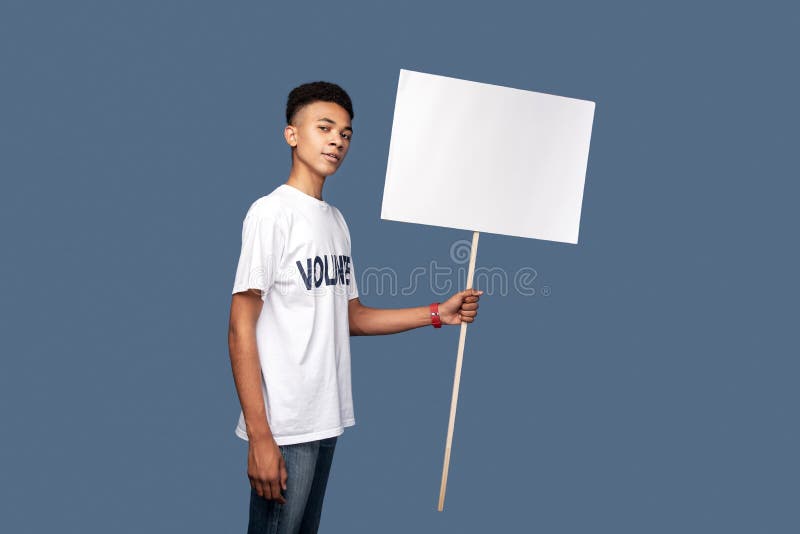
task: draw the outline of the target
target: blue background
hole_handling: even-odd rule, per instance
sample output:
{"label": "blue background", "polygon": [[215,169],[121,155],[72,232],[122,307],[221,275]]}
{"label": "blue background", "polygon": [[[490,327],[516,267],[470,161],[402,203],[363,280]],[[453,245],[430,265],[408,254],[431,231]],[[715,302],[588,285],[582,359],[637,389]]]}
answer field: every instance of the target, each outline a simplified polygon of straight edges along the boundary
{"label": "blue background", "polygon": [[[0,382],[0,532],[244,532],[247,518],[246,444],[232,434],[239,411],[227,350],[227,321],[242,220],[249,203],[285,181],[290,161],[281,133],[286,93],[300,83],[321,79],[340,83],[354,99],[356,133],[347,162],[326,184],[324,198],[341,209],[351,228],[356,269],[391,266],[402,278],[432,261],[453,266],[448,248],[470,232],[385,221],[379,219],[397,78],[401,68],[591,100],[597,102],[578,246],[482,234],[477,266],[536,270],[536,296],[485,294],[477,324],[469,329],[445,513],[435,512],[459,329],[423,329],[388,337],[352,339],[357,425],[340,438],[323,516],[323,532],[771,533],[800,531],[797,327],[797,229],[798,13],[771,2],[750,9],[738,3],[491,2],[307,3],[151,1],[41,2],[5,1],[0,8],[0,237],[3,247]],[[417,306],[438,299],[427,285],[409,295],[363,294],[363,303],[379,307]],[[479,150],[486,131],[464,131],[464,151]],[[483,209],[479,198],[463,209]]]}

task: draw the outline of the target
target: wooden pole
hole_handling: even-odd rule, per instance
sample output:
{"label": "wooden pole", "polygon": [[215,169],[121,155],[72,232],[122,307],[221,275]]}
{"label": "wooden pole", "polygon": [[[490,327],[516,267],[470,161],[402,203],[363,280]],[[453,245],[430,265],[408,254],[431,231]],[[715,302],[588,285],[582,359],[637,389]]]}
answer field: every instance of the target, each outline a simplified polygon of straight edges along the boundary
{"label": "wooden pole", "polygon": [[[444,461],[438,505],[438,511],[443,511],[449,467],[452,442],[459,389],[466,335],[468,323],[462,321],[461,326],[455,373],[447,437],[445,450]],[[476,260],[479,232],[475,231],[473,234],[470,259],[465,290],[472,288]]]}

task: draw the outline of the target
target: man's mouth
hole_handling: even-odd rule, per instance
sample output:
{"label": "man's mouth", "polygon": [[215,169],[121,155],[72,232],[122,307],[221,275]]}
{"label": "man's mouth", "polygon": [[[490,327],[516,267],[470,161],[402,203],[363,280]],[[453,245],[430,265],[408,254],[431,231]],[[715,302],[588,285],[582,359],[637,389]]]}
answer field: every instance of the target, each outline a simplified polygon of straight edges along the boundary
{"label": "man's mouth", "polygon": [[340,161],[340,157],[336,154],[330,153],[323,153],[323,154],[328,160],[336,162]]}

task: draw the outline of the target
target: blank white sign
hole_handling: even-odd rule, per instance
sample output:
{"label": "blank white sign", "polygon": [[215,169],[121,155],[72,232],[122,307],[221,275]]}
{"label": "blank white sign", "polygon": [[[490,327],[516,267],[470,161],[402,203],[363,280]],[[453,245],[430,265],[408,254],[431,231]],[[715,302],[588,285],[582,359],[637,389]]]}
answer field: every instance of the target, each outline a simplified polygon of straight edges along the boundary
{"label": "blank white sign", "polygon": [[400,70],[381,215],[383,219],[577,244],[583,192],[594,111],[594,102],[404,70]]}

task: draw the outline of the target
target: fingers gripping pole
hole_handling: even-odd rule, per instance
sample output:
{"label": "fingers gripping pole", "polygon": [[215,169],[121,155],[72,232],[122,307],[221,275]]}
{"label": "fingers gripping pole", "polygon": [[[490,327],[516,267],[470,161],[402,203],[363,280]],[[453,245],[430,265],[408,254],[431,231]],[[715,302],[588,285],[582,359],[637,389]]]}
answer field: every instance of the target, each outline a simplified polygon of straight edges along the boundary
{"label": "fingers gripping pole", "polygon": [[[438,511],[443,511],[449,467],[453,433],[458,397],[465,342],[468,323],[462,322],[460,326],[460,334],[454,380],[448,429],[438,506]],[[472,288],[476,260],[479,232],[473,232],[472,245],[466,285],[466,289]]]}

